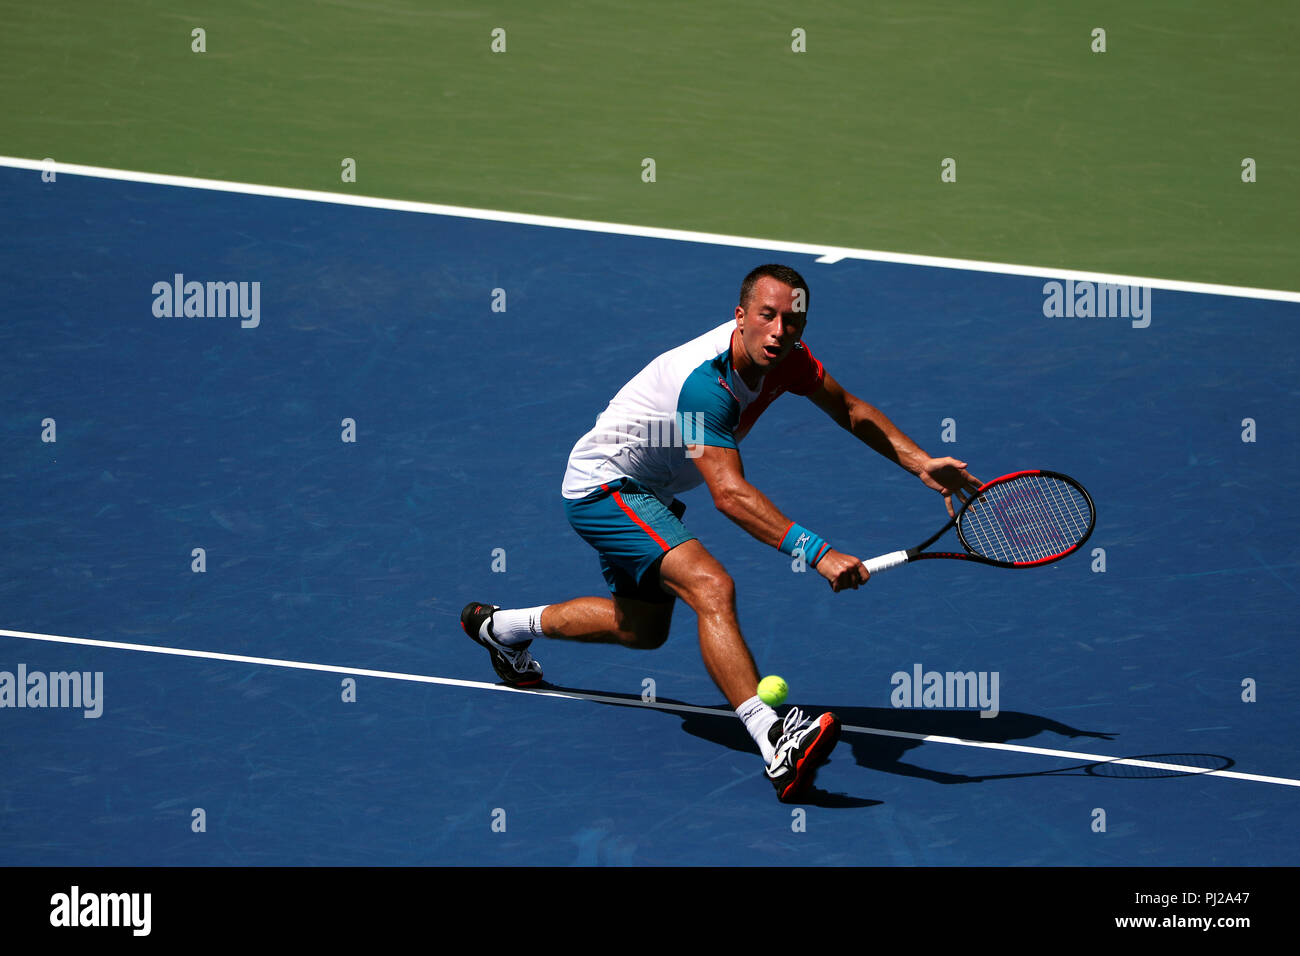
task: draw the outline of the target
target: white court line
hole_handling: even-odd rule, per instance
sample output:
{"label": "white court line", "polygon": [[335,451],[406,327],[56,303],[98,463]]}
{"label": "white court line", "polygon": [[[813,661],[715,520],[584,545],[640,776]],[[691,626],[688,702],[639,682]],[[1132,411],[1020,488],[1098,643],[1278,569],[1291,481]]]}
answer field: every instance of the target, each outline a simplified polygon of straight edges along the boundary
{"label": "white court line", "polygon": [[[325,664],[285,660],[170,647],[35,633],[0,629],[2,637],[78,645],[296,669],[496,691],[581,700],[715,716],[737,719],[733,710],[662,702],[639,702],[635,699],[569,691],[514,688],[499,684]],[[1300,780],[1223,770],[1207,771],[1200,768],[1158,763],[1136,758],[1117,759],[1112,755],[1091,754],[994,742],[965,740],[958,738],[844,725],[842,731],[900,738],[926,742],[1065,758],[1089,763],[1100,762],[1183,771],[1203,776],[1213,776],[1296,787],[1300,787]]]}
{"label": "white court line", "polygon": [[1300,291],[1277,290],[1097,272],[862,249],[587,220],[320,191],[217,180],[0,156],[0,166],[108,179],[400,211],[640,237],[815,255],[819,263],[831,264],[847,259],[854,259],[1002,274],[1135,286],[1173,291],[1232,296],[1300,303]]}

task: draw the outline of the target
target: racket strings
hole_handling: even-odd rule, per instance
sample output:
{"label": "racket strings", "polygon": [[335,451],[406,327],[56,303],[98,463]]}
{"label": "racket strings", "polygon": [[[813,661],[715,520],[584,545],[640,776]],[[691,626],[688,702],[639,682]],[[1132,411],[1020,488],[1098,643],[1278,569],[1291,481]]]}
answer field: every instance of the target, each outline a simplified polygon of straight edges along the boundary
{"label": "racket strings", "polygon": [[1011,563],[1035,562],[1058,556],[1077,546],[1088,535],[1092,521],[1092,508],[1085,494],[1069,482],[1047,475],[1035,474],[1020,476],[987,488],[962,514],[959,529],[965,543],[973,552],[989,559]]}

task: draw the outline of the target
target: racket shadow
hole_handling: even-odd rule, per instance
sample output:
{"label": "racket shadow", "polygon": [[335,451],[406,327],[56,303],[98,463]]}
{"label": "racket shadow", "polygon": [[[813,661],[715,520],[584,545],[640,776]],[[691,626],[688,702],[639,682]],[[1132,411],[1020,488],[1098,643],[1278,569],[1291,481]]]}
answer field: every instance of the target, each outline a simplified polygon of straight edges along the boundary
{"label": "racket shadow", "polygon": [[[1111,741],[1117,736],[1111,732],[1081,729],[1044,716],[1004,710],[993,719],[983,718],[974,711],[903,710],[890,708],[846,707],[834,710],[846,724],[921,736],[941,736],[988,743],[1006,743],[1031,739],[1045,733],[1052,733],[1072,739],[1082,738]],[[975,776],[951,773],[918,765],[907,760],[908,753],[924,745],[923,740],[872,734],[852,734],[848,744],[858,765],[866,769],[945,784],[981,783],[991,778],[987,775]],[[1047,770],[1006,776],[1037,776],[1058,771]]]}
{"label": "racket shadow", "polygon": [[[858,766],[869,770],[944,784],[976,784],[1009,779],[1070,775],[1148,779],[1191,775],[1226,769],[1236,764],[1230,757],[1211,754],[1164,754],[1114,758],[1091,764],[1016,773],[973,775],[954,774],[921,766],[906,760],[908,753],[924,745],[924,740],[878,734],[845,733],[827,765],[849,754]],[[917,736],[942,736],[989,743],[1006,743],[1032,738],[1048,732],[1073,739],[1115,740],[1116,733],[1078,728],[1044,716],[1002,710],[995,719],[982,718],[977,711],[910,710],[821,704],[800,704],[806,715],[830,710],[837,714],[843,724]],[[658,711],[680,722],[682,731],[713,744],[757,757],[756,747],[742,723],[721,709],[709,714],[686,713],[662,707]],[[880,805],[882,801],[812,788],[800,803],[831,808],[859,808]],[[609,706],[647,707],[646,703],[636,695],[547,684],[537,689],[604,697],[594,702]],[[661,697],[655,702],[661,705],[692,706],[687,702]],[[1126,763],[1131,760],[1167,765],[1163,767],[1147,767]]]}
{"label": "racket shadow", "polygon": [[1228,769],[1236,764],[1234,760],[1222,755],[1202,753],[1181,753],[1177,754],[1148,754],[1117,758],[1053,770],[1023,773],[986,775],[977,778],[979,782],[1037,776],[1088,776],[1115,779],[1162,779],[1174,777],[1193,776]]}

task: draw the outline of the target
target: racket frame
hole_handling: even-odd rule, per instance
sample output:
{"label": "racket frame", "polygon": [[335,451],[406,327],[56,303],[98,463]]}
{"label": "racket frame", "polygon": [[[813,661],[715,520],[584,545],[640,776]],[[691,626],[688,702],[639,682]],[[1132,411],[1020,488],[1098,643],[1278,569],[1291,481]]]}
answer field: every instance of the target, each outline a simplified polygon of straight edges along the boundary
{"label": "racket frame", "polygon": [[[1003,475],[989,481],[980,486],[945,525],[916,547],[881,555],[863,563],[871,575],[912,561],[924,559],[953,559],[971,561],[1001,568],[1025,568],[1041,566],[1060,560],[1080,549],[1092,534],[1096,521],[1096,509],[1089,492],[1075,479],[1062,473],[1043,469],[1029,469]],[[1081,538],[1069,548],[1057,554],[1027,562],[1005,562],[973,553],[961,532],[960,520],[967,510],[978,501],[981,495],[988,489],[1025,476],[1041,476],[1064,481],[1084,496],[1089,508],[1089,524]],[[927,548],[955,526],[965,552],[927,552]]]}

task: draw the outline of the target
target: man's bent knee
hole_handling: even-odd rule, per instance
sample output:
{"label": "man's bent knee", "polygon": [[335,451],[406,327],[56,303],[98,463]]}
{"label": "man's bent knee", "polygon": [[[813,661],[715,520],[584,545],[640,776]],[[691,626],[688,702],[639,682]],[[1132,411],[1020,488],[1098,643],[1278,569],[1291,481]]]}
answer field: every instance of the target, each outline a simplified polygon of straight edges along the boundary
{"label": "man's bent knee", "polygon": [[734,606],[735,590],[734,581],[717,560],[695,540],[674,550],[669,556],[680,556],[671,565],[664,568],[664,583],[676,594],[684,600],[698,613],[724,612]]}
{"label": "man's bent knee", "polygon": [[655,604],[649,605],[639,602],[634,605],[616,600],[615,613],[618,641],[628,647],[638,649],[656,649],[664,644],[669,634],[672,611],[672,604]]}
{"label": "man's bent knee", "polygon": [[630,648],[651,650],[659,648],[666,642],[670,629],[666,626],[648,625],[642,625],[632,630],[623,632],[622,644]]}
{"label": "man's bent knee", "polygon": [[725,612],[734,607],[735,595],[735,585],[730,575],[719,565],[711,568],[701,568],[685,580],[682,597],[698,614],[705,614]]}

